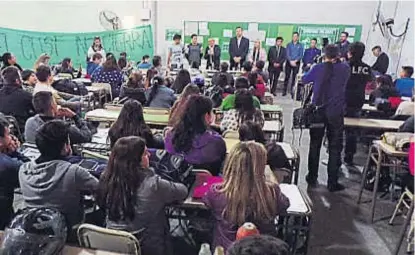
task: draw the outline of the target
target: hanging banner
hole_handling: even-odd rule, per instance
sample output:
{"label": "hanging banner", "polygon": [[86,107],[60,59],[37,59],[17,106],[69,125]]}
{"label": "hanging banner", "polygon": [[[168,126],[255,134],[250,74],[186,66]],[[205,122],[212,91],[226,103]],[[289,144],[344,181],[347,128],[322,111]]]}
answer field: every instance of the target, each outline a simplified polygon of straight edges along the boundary
{"label": "hanging banner", "polygon": [[102,44],[106,53],[111,52],[118,58],[120,52],[126,52],[129,60],[134,61],[140,61],[143,55],[153,56],[154,48],[152,27],[149,25],[129,29],[112,31],[107,31],[83,33],[64,33],[27,31],[4,28],[0,28],[0,55],[6,52],[10,52],[16,56],[18,64],[25,68],[33,68],[34,63],[41,54],[45,53],[51,56],[50,63],[57,64],[67,57],[71,58],[76,69],[79,65],[86,66],[87,51],[92,44],[94,37],[98,36],[102,39]]}

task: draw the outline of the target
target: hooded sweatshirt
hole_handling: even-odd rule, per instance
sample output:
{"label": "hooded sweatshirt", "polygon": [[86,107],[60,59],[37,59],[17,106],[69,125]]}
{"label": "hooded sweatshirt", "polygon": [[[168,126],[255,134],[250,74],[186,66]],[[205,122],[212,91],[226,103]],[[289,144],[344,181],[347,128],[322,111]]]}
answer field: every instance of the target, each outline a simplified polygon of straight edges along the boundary
{"label": "hooded sweatshirt", "polygon": [[81,191],[93,191],[97,189],[98,185],[98,180],[85,169],[78,166],[62,160],[53,160],[42,163],[28,162],[22,165],[19,172],[19,180],[22,194],[25,202],[28,207],[48,207],[57,209],[65,215],[69,228],[82,222],[84,215],[83,207],[81,203]]}
{"label": "hooded sweatshirt", "polygon": [[15,85],[5,85],[0,91],[0,112],[6,115],[11,115],[15,117],[19,125],[21,133],[24,129],[26,120],[35,114],[34,109],[32,103],[32,98],[33,100],[32,94],[26,91],[22,87]]}

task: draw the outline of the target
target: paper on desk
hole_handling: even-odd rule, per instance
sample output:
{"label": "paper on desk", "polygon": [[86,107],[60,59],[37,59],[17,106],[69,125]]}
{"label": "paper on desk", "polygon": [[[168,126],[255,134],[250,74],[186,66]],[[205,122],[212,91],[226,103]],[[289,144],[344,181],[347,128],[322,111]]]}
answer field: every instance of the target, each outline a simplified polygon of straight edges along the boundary
{"label": "paper on desk", "polygon": [[283,194],[288,198],[290,202],[290,206],[287,210],[288,213],[306,213],[308,212],[308,208],[298,188],[298,186],[291,184],[280,184],[279,186]]}

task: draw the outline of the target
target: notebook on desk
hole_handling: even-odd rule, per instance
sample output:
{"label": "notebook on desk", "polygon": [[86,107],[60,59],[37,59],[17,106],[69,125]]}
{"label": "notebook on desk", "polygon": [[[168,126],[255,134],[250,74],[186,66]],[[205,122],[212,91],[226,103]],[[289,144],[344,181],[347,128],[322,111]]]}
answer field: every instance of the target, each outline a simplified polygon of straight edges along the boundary
{"label": "notebook on desk", "polygon": [[288,198],[290,202],[290,206],[287,210],[288,213],[303,214],[308,213],[309,209],[304,199],[299,190],[298,186],[291,184],[279,184],[279,186],[283,194]]}

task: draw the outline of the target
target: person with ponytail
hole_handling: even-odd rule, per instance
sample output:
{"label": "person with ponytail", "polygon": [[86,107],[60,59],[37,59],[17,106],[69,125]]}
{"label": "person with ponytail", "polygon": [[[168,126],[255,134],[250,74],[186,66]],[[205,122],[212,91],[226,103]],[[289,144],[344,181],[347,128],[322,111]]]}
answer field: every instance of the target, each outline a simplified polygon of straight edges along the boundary
{"label": "person with ponytail", "polygon": [[147,107],[162,108],[168,108],[168,109],[173,106],[174,102],[176,101],[176,97],[173,90],[165,86],[163,77],[158,76],[156,76],[150,81],[151,87],[147,90],[146,95],[147,100],[146,105]]}
{"label": "person with ponytail", "polygon": [[193,164],[196,169],[205,169],[210,171],[213,175],[217,175],[219,172],[226,154],[226,144],[220,135],[216,132],[209,129],[210,125],[214,122],[214,116],[212,102],[208,97],[197,95],[191,95],[183,108],[184,112],[180,115],[179,120],[175,122],[171,130],[167,132],[165,139],[165,147],[166,151],[172,154],[183,155],[188,163]]}
{"label": "person with ponytail", "polygon": [[18,68],[21,73],[23,70],[19,64],[17,64],[17,62],[16,57],[12,54],[13,53],[7,52],[3,54],[1,58],[2,61],[2,65],[1,70],[3,70],[8,67],[10,66],[14,66]]}
{"label": "person with ponytail", "polygon": [[339,48],[335,45],[328,45],[325,49],[325,62],[314,66],[307,74],[303,76],[303,82],[308,83],[313,82],[313,96],[312,103],[316,106],[321,108],[321,113],[324,117],[324,127],[320,128],[310,128],[310,143],[308,159],[308,172],[306,180],[310,187],[317,185],[318,173],[320,158],[320,150],[325,132],[328,138],[329,144],[328,148],[329,152],[329,157],[327,169],[328,171],[328,188],[331,192],[343,190],[345,187],[338,182],[338,174],[341,163],[341,155],[343,144],[344,115],[345,97],[345,88],[350,76],[350,68],[348,64],[339,61]]}

